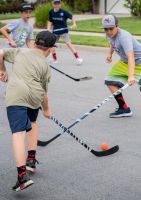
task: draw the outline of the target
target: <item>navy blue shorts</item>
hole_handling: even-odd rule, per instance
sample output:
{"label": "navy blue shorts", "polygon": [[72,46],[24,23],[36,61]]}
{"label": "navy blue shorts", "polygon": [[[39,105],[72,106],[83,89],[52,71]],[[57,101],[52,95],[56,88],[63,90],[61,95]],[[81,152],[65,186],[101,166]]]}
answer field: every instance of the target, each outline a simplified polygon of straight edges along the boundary
{"label": "navy blue shorts", "polygon": [[37,109],[32,109],[27,107],[21,106],[10,106],[8,107],[7,108],[7,115],[9,122],[9,123],[12,133],[20,132],[25,131],[27,132],[31,130],[32,129],[31,122],[36,122],[39,110],[39,108]]}

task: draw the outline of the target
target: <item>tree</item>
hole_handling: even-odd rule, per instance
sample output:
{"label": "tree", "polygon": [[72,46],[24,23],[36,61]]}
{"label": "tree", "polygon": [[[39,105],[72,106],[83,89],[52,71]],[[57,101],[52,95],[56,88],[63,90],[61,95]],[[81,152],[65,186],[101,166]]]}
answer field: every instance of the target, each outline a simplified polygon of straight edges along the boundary
{"label": "tree", "polygon": [[125,7],[132,9],[131,10],[131,12],[133,15],[141,17],[141,0],[126,0],[125,5],[124,3]]}
{"label": "tree", "polygon": [[92,13],[95,13],[95,0],[92,0]]}
{"label": "tree", "polygon": [[92,3],[91,0],[83,0],[83,2],[82,4],[82,0],[77,0],[76,2],[76,6],[77,10],[82,12],[86,12],[90,11],[92,7]]}
{"label": "tree", "polygon": [[6,1],[4,0],[0,0],[0,3],[1,5],[6,3]]}

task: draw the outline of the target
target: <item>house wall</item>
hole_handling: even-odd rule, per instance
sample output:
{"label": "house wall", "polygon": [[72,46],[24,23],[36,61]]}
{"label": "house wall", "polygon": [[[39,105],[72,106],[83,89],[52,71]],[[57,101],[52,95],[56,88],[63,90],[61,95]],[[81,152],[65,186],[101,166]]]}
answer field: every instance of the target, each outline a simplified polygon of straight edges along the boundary
{"label": "house wall", "polygon": [[[117,4],[112,8],[112,6],[118,1],[116,0],[107,0],[107,13],[120,14],[130,14],[130,10],[125,7],[124,6],[125,0],[119,0]],[[105,0],[100,0],[100,4],[99,11],[100,14],[105,14]]]}

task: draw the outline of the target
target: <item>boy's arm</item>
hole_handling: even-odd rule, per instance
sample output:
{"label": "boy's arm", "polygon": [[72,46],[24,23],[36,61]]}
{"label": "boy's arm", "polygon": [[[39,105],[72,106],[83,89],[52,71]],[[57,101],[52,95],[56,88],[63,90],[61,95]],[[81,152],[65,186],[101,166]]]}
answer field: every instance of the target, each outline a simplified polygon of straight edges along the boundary
{"label": "boy's arm", "polygon": [[111,63],[112,61],[112,56],[114,51],[111,44],[110,45],[108,55],[106,59],[107,64],[108,63]]}
{"label": "boy's arm", "polygon": [[135,83],[134,72],[135,64],[134,53],[135,52],[131,51],[127,53],[128,61],[128,83],[129,85],[133,85]]}
{"label": "boy's arm", "polygon": [[76,21],[73,15],[72,20],[72,28],[73,30],[76,29],[76,28],[77,24],[76,26]]}
{"label": "boy's arm", "polygon": [[47,24],[47,30],[50,31],[52,30],[52,24],[53,26],[52,20],[51,9],[49,12],[49,18]]}
{"label": "boy's arm", "polygon": [[122,48],[123,48],[128,60],[128,83],[129,85],[133,85],[135,82],[134,73],[135,63],[134,50],[132,36],[130,35],[124,35],[126,36],[122,37],[120,43],[121,41],[121,44]]}
{"label": "boy's arm", "polygon": [[33,27],[30,23],[30,30],[26,39],[26,44],[28,48],[34,48],[34,38]]}
{"label": "boy's arm", "polygon": [[32,40],[26,40],[26,44],[28,48],[34,48],[34,41]]}
{"label": "boy's arm", "polygon": [[0,80],[4,82],[7,82],[8,78],[8,76],[5,65],[4,64],[4,53],[2,49],[0,51]]}
{"label": "boy's arm", "polygon": [[44,76],[45,75],[44,79],[42,83],[42,86],[45,91],[45,94],[43,98],[42,105],[41,103],[42,107],[43,115],[48,118],[51,118],[51,111],[48,104],[48,98],[47,94],[48,88],[48,84],[50,81],[51,75],[51,71],[49,67],[48,68],[48,63],[47,65],[48,69],[47,74],[45,72]]}
{"label": "boy's arm", "polygon": [[50,119],[51,117],[51,111],[48,104],[48,97],[46,94],[43,98],[42,105],[42,111],[44,116]]}
{"label": "boy's arm", "polygon": [[52,27],[52,22],[48,21],[47,24],[47,30],[50,31],[51,31]]}
{"label": "boy's arm", "polygon": [[111,44],[110,43],[109,54],[109,55],[113,56],[112,55],[114,51]]}
{"label": "boy's arm", "polygon": [[10,47],[16,48],[17,46],[15,42],[13,40],[8,32],[8,30],[6,26],[5,26],[1,28],[0,31],[4,36],[6,39],[7,37],[7,41],[8,40],[10,45],[12,46]]}

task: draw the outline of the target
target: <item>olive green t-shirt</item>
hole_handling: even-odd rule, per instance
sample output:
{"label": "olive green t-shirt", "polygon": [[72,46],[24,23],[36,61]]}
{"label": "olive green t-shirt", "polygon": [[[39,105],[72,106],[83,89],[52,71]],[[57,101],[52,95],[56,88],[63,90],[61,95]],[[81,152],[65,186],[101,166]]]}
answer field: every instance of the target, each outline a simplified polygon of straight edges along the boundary
{"label": "olive green t-shirt", "polygon": [[10,49],[4,49],[4,60],[13,63],[13,68],[12,73],[8,82],[7,88],[6,91],[6,105],[9,106],[24,106],[35,109],[39,107],[40,107],[44,95],[46,95],[48,87],[48,83],[51,75],[50,73],[50,69],[48,66],[45,56],[38,51],[37,49],[33,49],[23,48],[22,49],[18,48],[16,49],[12,48]]}

